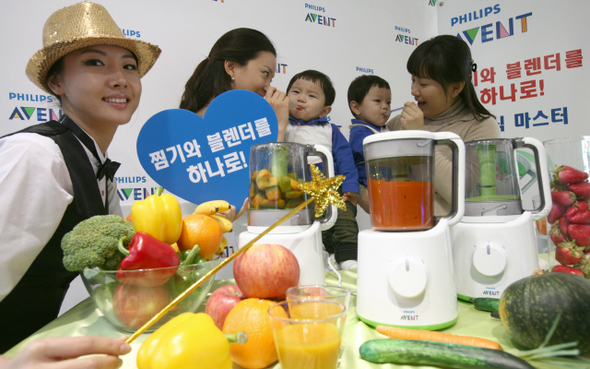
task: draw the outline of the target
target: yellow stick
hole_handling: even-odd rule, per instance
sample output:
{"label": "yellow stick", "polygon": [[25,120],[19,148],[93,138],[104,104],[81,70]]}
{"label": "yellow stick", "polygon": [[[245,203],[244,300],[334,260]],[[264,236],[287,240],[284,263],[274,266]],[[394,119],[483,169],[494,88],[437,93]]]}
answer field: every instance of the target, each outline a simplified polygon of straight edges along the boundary
{"label": "yellow stick", "polygon": [[157,314],[151,319],[131,335],[125,342],[130,343],[160,319],[176,305],[218,271],[241,253],[245,251],[257,241],[276,227],[285,221],[297,212],[302,209],[316,199],[311,197],[275,223],[258,235],[252,240],[242,247],[240,248],[206,274],[199,280],[178,296]]}

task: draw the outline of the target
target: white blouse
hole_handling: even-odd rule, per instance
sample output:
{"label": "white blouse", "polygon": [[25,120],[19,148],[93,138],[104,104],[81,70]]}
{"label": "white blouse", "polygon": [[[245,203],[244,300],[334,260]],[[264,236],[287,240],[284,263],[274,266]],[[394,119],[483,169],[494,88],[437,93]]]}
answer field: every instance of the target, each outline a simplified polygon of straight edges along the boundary
{"label": "white blouse", "polygon": [[[60,223],[68,205],[73,201],[73,191],[71,179],[59,146],[50,138],[34,133],[19,133],[0,139],[0,302],[15,287],[34,260],[53,235]],[[119,198],[116,188],[116,181],[112,182],[108,181],[109,213],[122,216]],[[96,173],[99,163],[89,150],[85,149]],[[97,182],[104,200],[105,178]],[[101,161],[105,160],[95,142]]]}

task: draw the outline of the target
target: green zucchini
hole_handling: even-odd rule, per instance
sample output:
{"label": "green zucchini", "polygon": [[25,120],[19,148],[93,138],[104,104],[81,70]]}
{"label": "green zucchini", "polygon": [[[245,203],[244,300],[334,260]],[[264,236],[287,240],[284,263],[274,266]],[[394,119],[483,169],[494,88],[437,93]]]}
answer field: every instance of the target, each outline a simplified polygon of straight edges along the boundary
{"label": "green zucchini", "polygon": [[488,312],[498,312],[499,308],[499,303],[500,299],[494,298],[475,298],[472,300],[473,306],[474,304],[475,309]]}
{"label": "green zucchini", "polygon": [[470,346],[429,341],[390,339],[376,339],[365,342],[358,348],[362,359],[375,363],[387,363],[436,366],[459,369],[480,369],[484,368],[497,369],[535,369],[529,363],[504,351],[481,348]]}

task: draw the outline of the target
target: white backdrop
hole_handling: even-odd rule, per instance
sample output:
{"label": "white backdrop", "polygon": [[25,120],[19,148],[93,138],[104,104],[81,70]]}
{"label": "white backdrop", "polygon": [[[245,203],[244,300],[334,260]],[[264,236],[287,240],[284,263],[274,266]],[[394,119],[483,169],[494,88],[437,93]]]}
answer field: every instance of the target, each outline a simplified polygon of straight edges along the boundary
{"label": "white backdrop", "polygon": [[[177,107],[186,81],[217,39],[228,30],[239,27],[251,27],[264,32],[274,44],[278,52],[276,73],[273,84],[284,91],[291,76],[305,69],[317,69],[329,75],[335,84],[337,95],[330,118],[347,135],[351,117],[346,100],[348,84],[359,74],[376,74],[388,80],[392,89],[392,109],[414,99],[410,94],[410,78],[405,69],[406,59],[419,43],[439,33],[458,34],[472,44],[473,57],[479,68],[477,90],[497,91],[496,103],[485,104],[504,123],[503,137],[531,136],[541,139],[588,133],[587,125],[582,118],[590,113],[588,104],[584,102],[586,84],[590,81],[587,63],[581,58],[573,69],[568,52],[588,52],[588,27],[583,17],[590,13],[590,2],[583,0],[565,0],[558,3],[545,0],[494,1],[482,0],[325,0],[317,1],[279,0],[96,0],[106,7],[127,36],[134,37],[159,45],[164,51],[155,66],[143,79],[143,93],[140,105],[131,122],[120,128],[109,150],[110,157],[123,163],[116,177],[124,212],[128,212],[133,201],[142,200],[157,186],[142,170],[135,152],[135,141],[142,124],[158,111]],[[4,51],[0,76],[0,135],[51,119],[59,110],[51,98],[28,81],[24,72],[27,61],[41,46],[41,33],[44,22],[54,10],[79,2],[75,0],[20,0],[1,2],[0,46]],[[520,77],[507,78],[507,64],[520,63]],[[507,96],[513,84],[517,90],[514,101],[500,99],[500,87]],[[540,74],[526,75],[525,64],[534,66],[539,57]],[[370,227],[367,215],[359,208],[359,224],[361,229]],[[482,80],[491,68],[495,71],[494,82]],[[555,65],[554,56],[558,52],[561,70],[547,69]],[[182,201],[184,213],[192,211],[194,205]],[[547,125],[535,126],[544,120],[537,117],[540,110],[546,117]],[[528,129],[523,119],[527,113],[530,119]],[[540,96],[524,98],[526,91]],[[568,124],[562,122],[566,108]],[[498,21],[507,31],[498,28]],[[501,38],[506,33],[514,35]]]}
{"label": "white backdrop", "polygon": [[[119,130],[109,150],[110,157],[123,163],[117,174],[118,186],[124,212],[128,212],[131,203],[148,196],[156,185],[141,168],[135,152],[135,141],[142,124],[158,111],[177,107],[186,82],[196,66],[208,53],[214,42],[228,30],[239,27],[255,28],[265,33],[275,45],[278,53],[276,75],[272,84],[284,90],[291,76],[305,69],[316,69],[330,75],[338,93],[330,119],[341,127],[347,137],[351,117],[347,106],[346,93],[349,83],[357,76],[364,73],[379,75],[392,83],[393,106],[397,106],[410,99],[408,78],[405,71],[405,61],[418,42],[436,34],[436,6],[428,0],[413,1],[351,0],[324,0],[320,2],[284,0],[170,0],[165,2],[154,0],[96,0],[106,7],[127,36],[134,37],[159,45],[163,51],[159,60],[143,80],[143,93],[140,105],[131,122]],[[1,2],[0,9],[3,19],[0,29],[5,36],[0,42],[8,57],[4,57],[0,85],[4,98],[0,100],[0,135],[49,119],[60,110],[54,103],[47,103],[52,98],[30,83],[24,73],[25,66],[31,55],[41,47],[41,30],[46,19],[53,11],[76,2],[71,0],[57,0],[45,1],[23,0],[16,2]]]}
{"label": "white backdrop", "polygon": [[590,2],[582,0],[569,0],[557,2],[545,0],[489,1],[450,0],[438,7],[438,32],[455,35],[470,43],[474,59],[478,66],[477,89],[484,104],[500,120],[504,138],[528,136],[543,140],[559,137],[590,134],[590,128],[585,118],[590,114],[587,85],[590,81],[589,59],[583,59],[590,46],[590,40],[587,35],[590,27],[585,19],[590,12]]}

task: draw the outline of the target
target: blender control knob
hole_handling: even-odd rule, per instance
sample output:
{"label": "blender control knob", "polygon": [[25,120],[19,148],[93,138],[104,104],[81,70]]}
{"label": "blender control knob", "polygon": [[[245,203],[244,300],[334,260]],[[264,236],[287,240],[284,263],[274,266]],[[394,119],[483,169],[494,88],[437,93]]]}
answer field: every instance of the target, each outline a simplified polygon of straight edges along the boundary
{"label": "blender control knob", "polygon": [[505,271],[507,260],[504,254],[498,247],[488,244],[484,247],[481,247],[476,250],[473,255],[473,265],[478,272],[487,277],[494,277]]}
{"label": "blender control knob", "polygon": [[424,267],[422,263],[407,259],[405,259],[404,262],[397,265],[392,269],[389,275],[389,284],[395,293],[401,297],[406,298],[415,298],[424,292],[427,282],[427,275]]}

